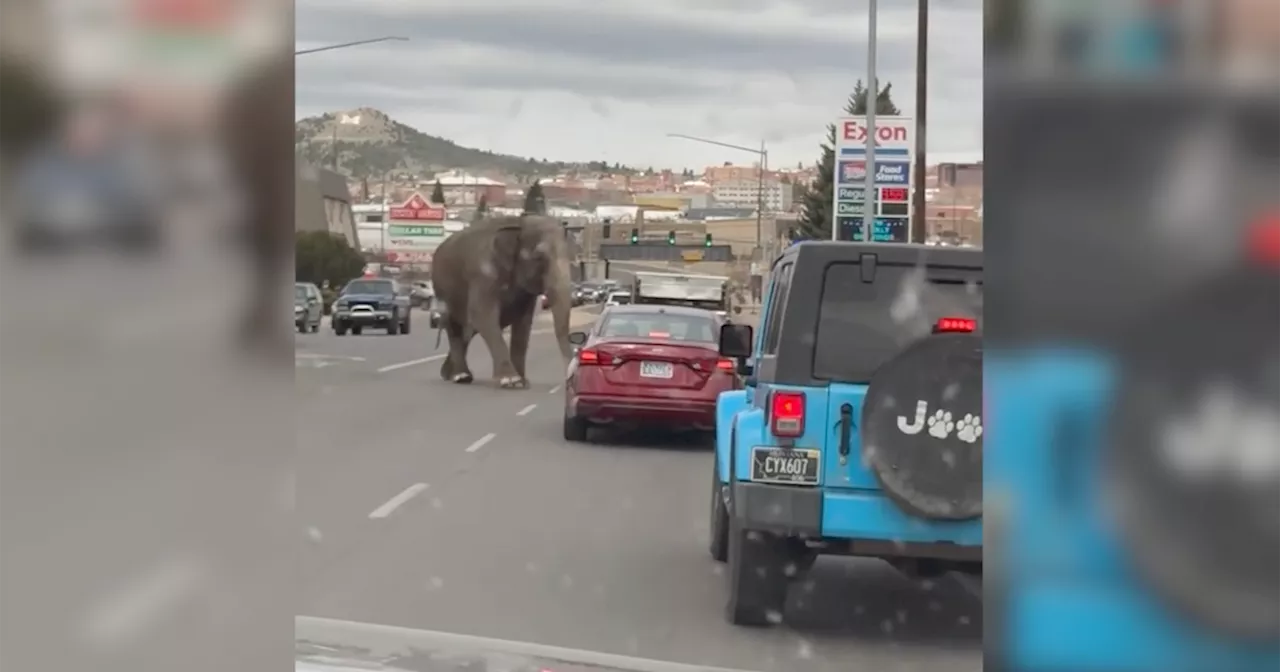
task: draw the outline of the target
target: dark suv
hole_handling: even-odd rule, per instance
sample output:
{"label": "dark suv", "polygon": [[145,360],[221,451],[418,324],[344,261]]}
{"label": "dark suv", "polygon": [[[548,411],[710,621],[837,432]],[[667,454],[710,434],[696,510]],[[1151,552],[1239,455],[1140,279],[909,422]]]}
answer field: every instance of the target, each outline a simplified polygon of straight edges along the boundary
{"label": "dark suv", "polygon": [[385,329],[388,335],[409,334],[411,327],[411,303],[409,294],[396,280],[377,278],[361,278],[349,281],[335,302],[332,313],[332,325],[337,336],[345,335],[349,329],[353,334],[360,335],[365,327]]}
{"label": "dark suv", "polygon": [[957,570],[980,575],[982,556],[982,345],[980,331],[983,262],[981,250],[884,243],[806,242],[788,248],[774,263],[764,299],[758,339],[749,325],[726,324],[721,328],[720,355],[736,358],[747,389],[722,393],[717,402],[717,446],[710,500],[712,557],[729,563],[728,619],[735,624],[764,625],[780,620],[789,584],[823,553],[883,558],[909,575],[929,576]]}

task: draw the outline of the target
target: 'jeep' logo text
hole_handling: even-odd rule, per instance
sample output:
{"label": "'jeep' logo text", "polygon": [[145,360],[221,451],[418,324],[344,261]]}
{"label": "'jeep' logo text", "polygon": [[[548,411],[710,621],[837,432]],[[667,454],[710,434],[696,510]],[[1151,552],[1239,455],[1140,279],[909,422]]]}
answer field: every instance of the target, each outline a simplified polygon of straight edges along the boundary
{"label": "'jeep' logo text", "polygon": [[975,443],[983,434],[982,420],[980,415],[966,414],[957,420],[950,411],[939,409],[929,416],[927,402],[922,400],[917,402],[914,419],[899,415],[897,419],[897,426],[902,433],[909,435],[916,435],[927,428],[928,434],[937,439],[946,439],[954,432],[956,438],[970,444]]}

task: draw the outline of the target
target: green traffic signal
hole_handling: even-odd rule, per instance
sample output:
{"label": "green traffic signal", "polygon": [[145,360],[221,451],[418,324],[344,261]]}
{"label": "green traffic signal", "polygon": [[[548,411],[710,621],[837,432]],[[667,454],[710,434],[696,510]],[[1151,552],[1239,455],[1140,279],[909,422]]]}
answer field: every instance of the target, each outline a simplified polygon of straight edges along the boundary
{"label": "green traffic signal", "polygon": [[711,247],[713,243],[712,242],[712,236],[709,232],[705,235],[704,246],[707,247]]}
{"label": "green traffic signal", "polygon": [[638,244],[639,236],[637,228],[632,228],[630,238],[630,244],[634,245]]}
{"label": "green traffic signal", "polygon": [[676,242],[676,238],[674,230],[668,232],[668,245],[675,245]]}

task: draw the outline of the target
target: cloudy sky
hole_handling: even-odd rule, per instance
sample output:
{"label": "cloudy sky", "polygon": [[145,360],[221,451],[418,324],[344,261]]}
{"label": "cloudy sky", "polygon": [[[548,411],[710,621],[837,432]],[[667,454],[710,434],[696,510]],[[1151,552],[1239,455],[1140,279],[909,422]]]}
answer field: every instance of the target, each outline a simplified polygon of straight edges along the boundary
{"label": "cloudy sky", "polygon": [[[553,160],[607,160],[642,166],[682,168],[755,160],[750,154],[664,137],[679,132],[753,147],[766,140],[772,166],[814,162],[827,123],[837,116],[855,81],[866,76],[867,0],[296,0],[296,36],[298,49],[388,35],[407,36],[410,42],[390,42],[302,56],[297,59],[297,117],[370,105],[420,130],[472,147]],[[980,159],[982,143],[982,0],[932,0],[930,20],[928,147],[930,161]],[[907,116],[914,110],[915,0],[879,0],[878,65],[881,81],[894,84],[894,100]]]}

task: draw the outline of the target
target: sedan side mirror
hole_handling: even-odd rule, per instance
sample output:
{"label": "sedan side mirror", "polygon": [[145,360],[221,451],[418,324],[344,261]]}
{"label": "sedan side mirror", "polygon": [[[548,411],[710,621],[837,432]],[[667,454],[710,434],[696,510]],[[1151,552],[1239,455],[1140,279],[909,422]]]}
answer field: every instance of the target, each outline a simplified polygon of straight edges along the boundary
{"label": "sedan side mirror", "polygon": [[585,344],[587,340],[587,333],[578,331],[569,333],[567,337],[568,342],[571,344],[579,347]]}

